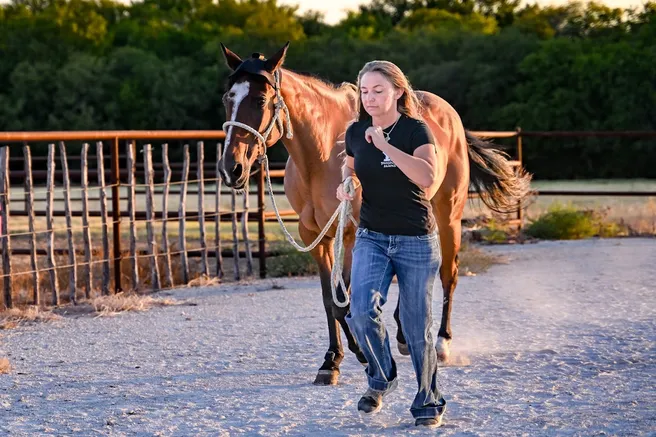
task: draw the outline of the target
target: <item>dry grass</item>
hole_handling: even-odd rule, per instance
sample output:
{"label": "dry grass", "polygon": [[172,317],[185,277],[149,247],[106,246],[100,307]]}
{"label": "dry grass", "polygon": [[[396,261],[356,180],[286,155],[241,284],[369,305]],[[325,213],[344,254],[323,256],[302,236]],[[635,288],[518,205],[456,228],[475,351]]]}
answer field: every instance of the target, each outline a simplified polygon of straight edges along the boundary
{"label": "dry grass", "polygon": [[57,307],[52,311],[59,315],[70,317],[88,316],[99,317],[113,316],[121,313],[130,311],[139,312],[146,311],[152,308],[157,307],[179,305],[185,304],[185,302],[176,300],[171,298],[157,298],[132,292],[123,292],[114,295],[102,296],[83,301],[76,305],[68,304]]}
{"label": "dry grass", "polygon": [[26,306],[28,307],[10,309],[0,312],[0,329],[12,329],[20,325],[24,324],[42,322],[51,322],[61,319],[60,316],[50,311],[45,311],[35,306]]}
{"label": "dry grass", "polygon": [[216,277],[207,276],[203,274],[191,280],[187,285],[189,287],[199,287],[214,286],[218,286],[221,282],[220,278]]}
{"label": "dry grass", "polygon": [[115,295],[97,297],[90,300],[89,304],[99,316],[110,316],[129,311],[135,311],[137,312],[146,311],[154,307],[180,305],[184,304],[184,302],[169,298],[155,298],[151,296],[140,295],[132,293],[119,293]]}
{"label": "dry grass", "polygon": [[499,264],[505,264],[509,262],[505,257],[487,252],[479,247],[474,246],[465,242],[459,254],[459,275],[470,276],[475,276],[476,274],[486,272],[492,265]]}
{"label": "dry grass", "polygon": [[0,374],[9,374],[11,370],[11,365],[8,359],[6,358],[0,358]]}
{"label": "dry grass", "polygon": [[51,310],[44,310],[34,306],[29,306],[22,308],[14,308],[0,312],[0,330],[12,329],[25,324],[44,322],[51,322],[59,320],[66,316],[81,316],[86,315],[109,316],[128,311],[145,311],[154,307],[182,305],[186,302],[169,298],[159,298],[130,292],[98,297],[80,301],[77,305],[71,304],[65,304]]}

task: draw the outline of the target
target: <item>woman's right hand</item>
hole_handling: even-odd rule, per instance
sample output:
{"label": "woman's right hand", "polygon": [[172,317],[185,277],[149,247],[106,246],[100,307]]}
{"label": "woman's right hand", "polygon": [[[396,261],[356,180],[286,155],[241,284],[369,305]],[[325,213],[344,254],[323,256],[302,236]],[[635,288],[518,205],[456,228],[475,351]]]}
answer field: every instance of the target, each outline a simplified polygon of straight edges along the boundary
{"label": "woman's right hand", "polygon": [[346,200],[351,201],[354,199],[354,196],[349,195],[344,189],[344,185],[342,182],[338,187],[337,189],[336,196],[338,200],[342,201]]}

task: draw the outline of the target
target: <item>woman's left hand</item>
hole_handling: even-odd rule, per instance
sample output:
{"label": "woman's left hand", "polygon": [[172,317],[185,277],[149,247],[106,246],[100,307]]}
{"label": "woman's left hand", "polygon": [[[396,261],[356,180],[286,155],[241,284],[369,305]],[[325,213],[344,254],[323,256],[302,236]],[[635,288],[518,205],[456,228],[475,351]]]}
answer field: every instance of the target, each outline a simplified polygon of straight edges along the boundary
{"label": "woman's left hand", "polygon": [[365,133],[365,140],[370,143],[373,143],[380,151],[387,144],[381,127],[379,126],[372,126],[367,129]]}

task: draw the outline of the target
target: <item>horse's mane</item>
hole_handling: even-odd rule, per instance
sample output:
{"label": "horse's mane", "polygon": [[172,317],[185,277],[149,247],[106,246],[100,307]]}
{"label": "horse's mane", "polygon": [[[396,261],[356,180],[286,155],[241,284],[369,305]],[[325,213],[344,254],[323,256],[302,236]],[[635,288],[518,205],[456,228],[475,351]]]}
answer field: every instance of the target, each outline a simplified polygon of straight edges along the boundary
{"label": "horse's mane", "polygon": [[[313,73],[288,70],[286,70],[301,78],[312,87],[314,87],[328,91],[340,93],[342,97],[343,97],[350,101],[350,105],[353,107],[356,100],[357,100],[358,90],[356,85],[352,83],[344,81],[339,84],[335,84]],[[344,131],[340,133],[336,142],[338,144],[343,144],[345,132],[349,125],[356,121],[355,116],[353,119],[349,120],[344,128]],[[337,155],[341,159],[345,159],[346,156],[344,150]]]}
{"label": "horse's mane", "polygon": [[[339,84],[335,84],[311,72],[302,72],[291,70],[287,70],[317,85],[322,86],[334,91],[350,91],[356,94],[356,100],[358,89],[356,85],[350,82],[344,81]],[[423,119],[423,117],[428,109],[429,104],[426,101],[424,92],[412,89],[412,91],[418,98],[418,116]]]}
{"label": "horse's mane", "polygon": [[357,86],[352,83],[344,81],[339,84],[335,84],[332,82],[319,76],[315,73],[301,71],[287,70],[304,78],[311,80],[330,89],[335,90],[344,90],[349,89],[353,91],[357,91]]}

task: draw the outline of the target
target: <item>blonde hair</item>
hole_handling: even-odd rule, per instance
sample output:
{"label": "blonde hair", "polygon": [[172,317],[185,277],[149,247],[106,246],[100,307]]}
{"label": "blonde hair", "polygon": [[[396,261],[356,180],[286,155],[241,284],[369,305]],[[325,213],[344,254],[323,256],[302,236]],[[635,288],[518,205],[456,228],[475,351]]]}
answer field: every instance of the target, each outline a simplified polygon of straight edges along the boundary
{"label": "blonde hair", "polygon": [[365,120],[372,117],[362,109],[362,102],[360,97],[361,89],[361,80],[365,73],[376,72],[384,76],[397,89],[403,90],[403,93],[397,101],[397,108],[399,112],[406,115],[411,118],[420,119],[421,117],[420,113],[421,105],[407,78],[400,68],[392,62],[379,60],[367,62],[359,72],[357,80],[358,97],[356,105],[358,115],[357,120]]}

